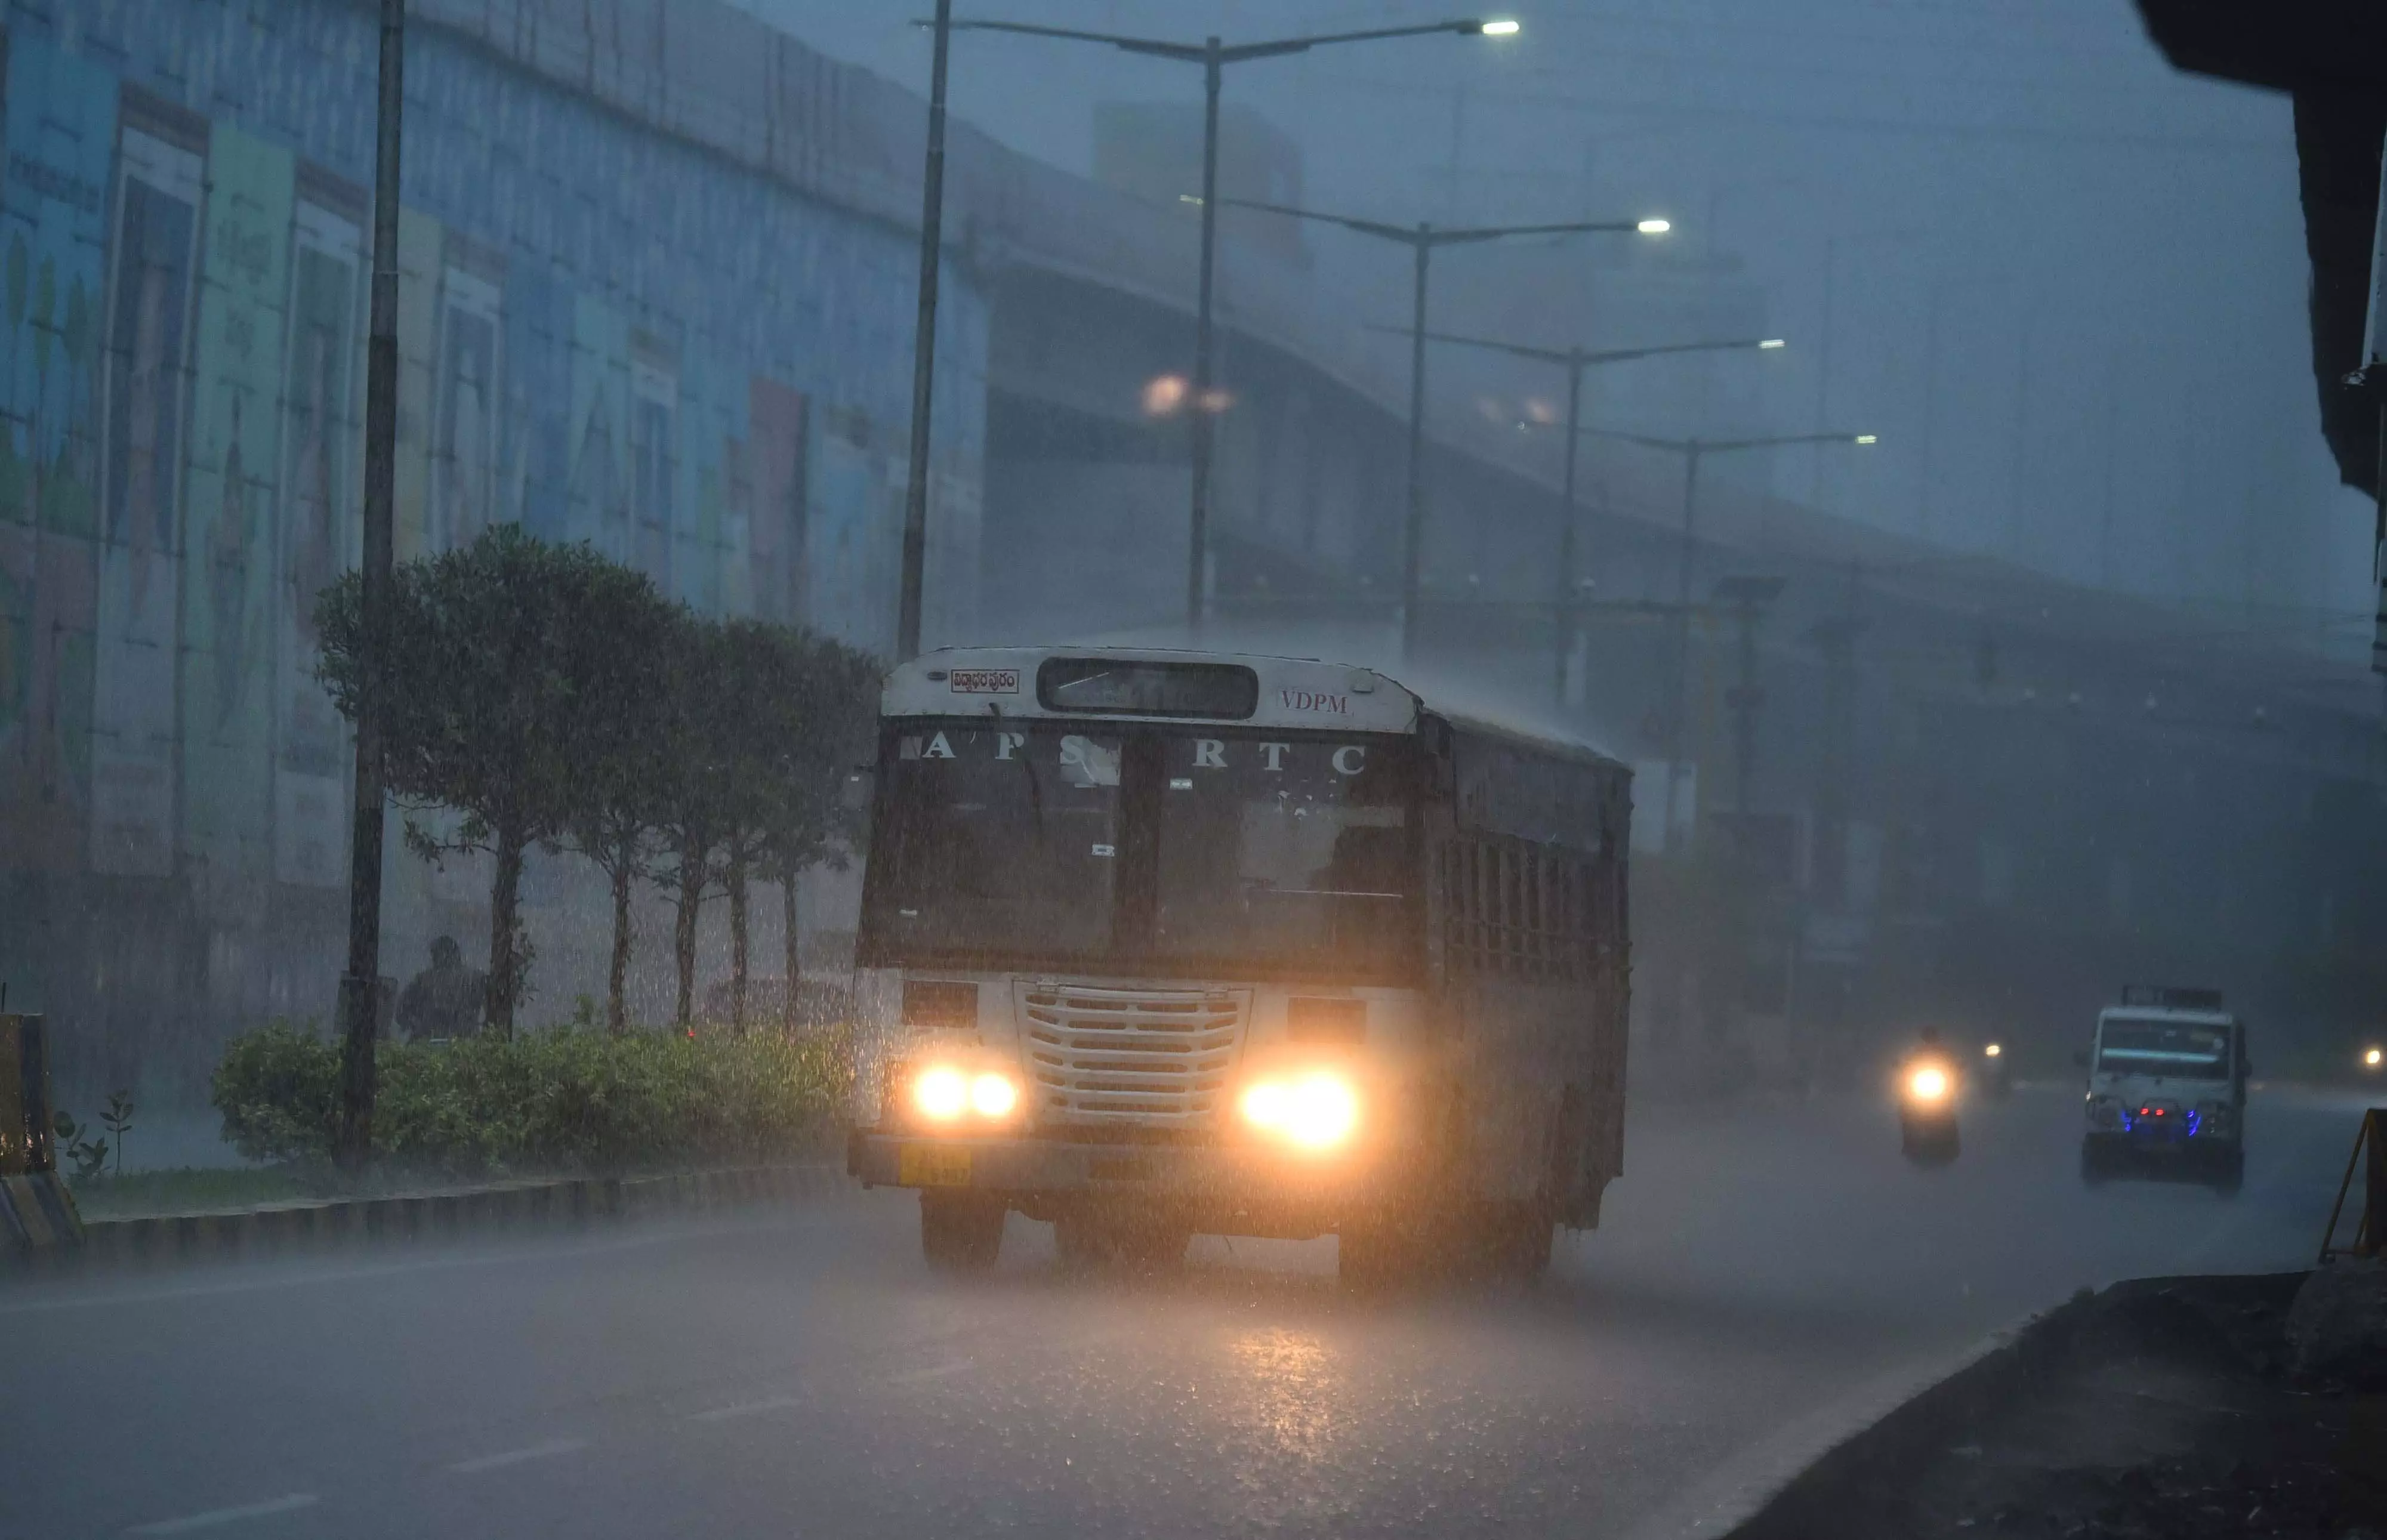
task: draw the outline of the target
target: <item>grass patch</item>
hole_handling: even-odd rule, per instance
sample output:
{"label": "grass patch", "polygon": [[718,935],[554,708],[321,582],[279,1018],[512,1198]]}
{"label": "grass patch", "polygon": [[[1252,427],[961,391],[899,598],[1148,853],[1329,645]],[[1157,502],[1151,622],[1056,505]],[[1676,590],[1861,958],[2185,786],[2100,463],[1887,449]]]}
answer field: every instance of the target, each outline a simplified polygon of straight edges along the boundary
{"label": "grass patch", "polygon": [[251,1207],[324,1195],[319,1183],[309,1183],[302,1174],[285,1167],[268,1167],[224,1168],[185,1168],[131,1172],[121,1176],[93,1177],[71,1186],[76,1205],[85,1219],[108,1219]]}

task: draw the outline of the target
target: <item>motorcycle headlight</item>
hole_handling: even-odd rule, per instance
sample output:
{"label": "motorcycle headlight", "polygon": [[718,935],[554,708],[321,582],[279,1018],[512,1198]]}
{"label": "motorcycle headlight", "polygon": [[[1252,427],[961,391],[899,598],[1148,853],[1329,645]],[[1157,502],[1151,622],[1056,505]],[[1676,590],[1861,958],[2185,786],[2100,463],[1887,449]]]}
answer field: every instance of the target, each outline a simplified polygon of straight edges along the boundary
{"label": "motorcycle headlight", "polygon": [[1910,1098],[1919,1103],[1935,1104],[1944,1101],[1951,1092],[1950,1077],[1945,1070],[1934,1066],[1925,1066],[1913,1070],[1908,1077],[1906,1090]]}

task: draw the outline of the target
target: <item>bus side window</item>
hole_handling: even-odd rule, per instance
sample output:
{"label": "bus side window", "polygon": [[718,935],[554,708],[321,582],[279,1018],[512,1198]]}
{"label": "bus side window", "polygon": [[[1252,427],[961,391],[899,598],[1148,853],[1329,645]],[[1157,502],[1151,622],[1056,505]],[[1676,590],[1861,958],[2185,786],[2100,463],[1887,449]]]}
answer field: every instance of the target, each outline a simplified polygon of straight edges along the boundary
{"label": "bus side window", "polygon": [[1552,912],[1549,928],[1553,975],[1561,981],[1572,981],[1577,976],[1574,942],[1576,928],[1575,920],[1578,900],[1577,864],[1559,852],[1552,865]]}
{"label": "bus side window", "polygon": [[1526,903],[1526,969],[1528,978],[1544,978],[1549,974],[1546,928],[1548,910],[1547,886],[1549,865],[1542,846],[1528,843],[1523,849],[1523,872]]}
{"label": "bus side window", "polygon": [[1464,846],[1454,839],[1442,847],[1440,853],[1440,877],[1445,911],[1444,915],[1446,959],[1453,974],[1463,975],[1470,970],[1466,940],[1468,911],[1464,880]]}

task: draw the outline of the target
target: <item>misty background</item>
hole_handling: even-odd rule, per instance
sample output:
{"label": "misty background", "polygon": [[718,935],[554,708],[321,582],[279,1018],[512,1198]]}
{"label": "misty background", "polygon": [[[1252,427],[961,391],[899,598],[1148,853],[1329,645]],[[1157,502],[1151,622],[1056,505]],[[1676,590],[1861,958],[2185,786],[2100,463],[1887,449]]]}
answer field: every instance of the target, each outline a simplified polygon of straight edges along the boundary
{"label": "misty background", "polygon": [[[2305,322],[2306,274],[2288,98],[2177,74],[2158,55],[2128,2],[1937,4],[1917,0],[1528,0],[1483,12],[1520,19],[1522,35],[1498,44],[1425,38],[1325,49],[1228,70],[1221,193],[1401,222],[1480,223],[1662,215],[1676,224],[1662,250],[1620,254],[1600,240],[1514,244],[1447,254],[1437,267],[1433,324],[1547,345],[1635,346],[1656,340],[1644,315],[1551,316],[1563,280],[1629,259],[1702,285],[1711,323],[1753,325],[1791,344],[1761,365],[1725,355],[1651,362],[1628,381],[1595,372],[1595,416],[1607,425],[1662,434],[1874,431],[1876,453],[1798,449],[1716,460],[1709,473],[1947,547],[1993,555],[2067,581],[2198,605],[2294,644],[2356,658],[2367,641],[2369,503],[2338,483],[2318,433]],[[1178,104],[1198,135],[1200,69],[1086,44],[965,32],[954,43],[951,110],[1008,146],[1082,176],[1103,174],[1100,119],[1108,104]],[[1209,32],[1233,41],[1446,19],[1468,8],[1430,0],[1014,0],[957,6],[955,15],[1195,41]],[[896,0],[739,0],[818,50],[924,91],[930,42]],[[1226,241],[1299,241],[1323,296],[1370,322],[1406,322],[1408,252],[1332,228],[1229,217]],[[1557,371],[1443,350],[1432,367],[1484,396],[1563,398]],[[1237,129],[1278,137],[1297,167],[1292,185],[1238,184]],[[1501,277],[1522,268],[1548,280],[1522,317]],[[1405,371],[1401,338],[1373,336],[1386,375]]]}

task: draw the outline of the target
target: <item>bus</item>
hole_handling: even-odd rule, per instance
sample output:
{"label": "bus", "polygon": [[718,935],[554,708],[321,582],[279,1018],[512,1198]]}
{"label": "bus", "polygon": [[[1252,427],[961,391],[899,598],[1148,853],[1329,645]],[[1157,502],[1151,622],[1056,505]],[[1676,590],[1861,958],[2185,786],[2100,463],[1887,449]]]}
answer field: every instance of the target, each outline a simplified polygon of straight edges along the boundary
{"label": "bus", "polygon": [[1429,701],[1373,669],[1301,659],[1155,649],[939,650],[892,669],[885,682],[856,964],[901,973],[902,1033],[884,1074],[876,1122],[851,1132],[848,1168],[865,1185],[918,1189],[921,1249],[932,1268],[961,1272],[993,1265],[1010,1211],[1052,1223],[1064,1261],[1166,1263],[1197,1232],[1299,1239],[1335,1234],[1344,1276],[1380,1279],[1433,1267],[1531,1278],[1547,1268],[1555,1227],[1590,1228],[1622,1164],[1628,990],[1629,766],[1584,744],[1478,719]]}

